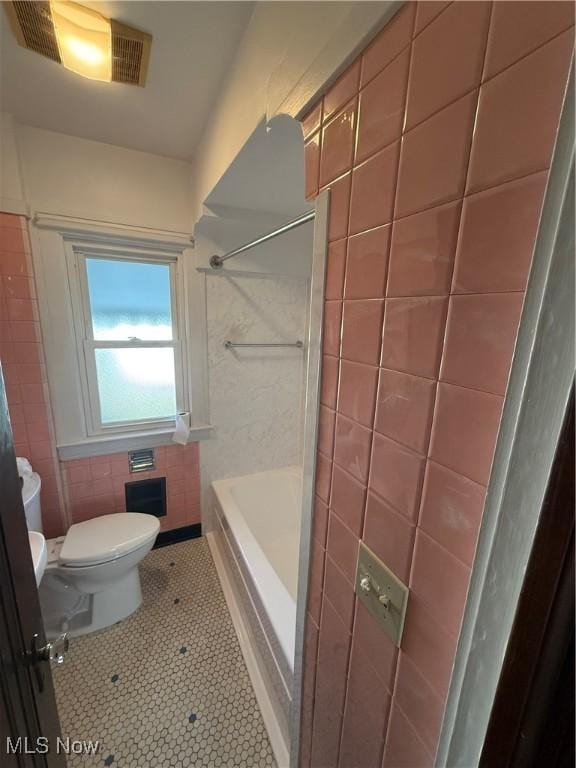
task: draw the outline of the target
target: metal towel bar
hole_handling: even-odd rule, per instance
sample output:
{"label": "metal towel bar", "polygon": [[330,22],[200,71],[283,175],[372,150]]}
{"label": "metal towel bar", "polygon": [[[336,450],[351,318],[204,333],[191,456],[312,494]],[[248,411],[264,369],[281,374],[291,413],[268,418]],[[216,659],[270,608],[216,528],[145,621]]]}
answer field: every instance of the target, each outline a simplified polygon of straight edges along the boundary
{"label": "metal towel bar", "polygon": [[290,343],[238,343],[228,340],[224,342],[224,347],[227,349],[236,348],[259,347],[272,347],[270,348],[288,347],[303,348],[304,344],[300,340]]}

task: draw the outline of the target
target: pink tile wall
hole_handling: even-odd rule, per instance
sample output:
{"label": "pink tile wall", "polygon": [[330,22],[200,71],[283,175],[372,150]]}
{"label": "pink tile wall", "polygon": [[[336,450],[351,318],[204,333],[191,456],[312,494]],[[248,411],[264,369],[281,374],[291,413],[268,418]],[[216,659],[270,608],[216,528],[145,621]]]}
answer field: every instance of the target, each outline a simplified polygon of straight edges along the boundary
{"label": "pink tile wall", "polygon": [[199,444],[161,446],[155,449],[156,470],[152,472],[129,474],[127,452],[86,459],[58,462],[44,358],[27,225],[24,217],[0,213],[0,353],[14,438],[16,454],[28,458],[42,478],[41,498],[44,530],[48,537],[62,535],[71,524],[97,516],[125,510],[124,483],[149,477],[165,476],[167,488],[167,514],[161,521],[162,530],[167,530],[200,522]]}
{"label": "pink tile wall", "polygon": [[[407,3],[304,120],[308,196],[330,186],[331,194],[316,495],[305,651],[301,765],[316,768],[426,768],[433,764],[454,657],[544,192],[573,49],[574,8],[571,2]],[[411,594],[401,651],[397,652],[354,595],[354,567],[361,538],[410,586]]]}

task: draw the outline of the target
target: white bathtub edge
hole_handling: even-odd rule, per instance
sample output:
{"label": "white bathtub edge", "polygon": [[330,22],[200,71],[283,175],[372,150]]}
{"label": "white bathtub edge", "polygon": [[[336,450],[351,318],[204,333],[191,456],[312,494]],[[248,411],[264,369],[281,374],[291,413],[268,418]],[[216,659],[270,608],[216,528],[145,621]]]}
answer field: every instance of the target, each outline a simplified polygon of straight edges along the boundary
{"label": "white bathtub edge", "polygon": [[233,589],[227,573],[217,540],[212,532],[207,532],[206,537],[217,572],[244,659],[271,744],[278,768],[289,768],[289,747],[284,737],[273,706],[271,697],[264,681],[242,614],[238,608]]}

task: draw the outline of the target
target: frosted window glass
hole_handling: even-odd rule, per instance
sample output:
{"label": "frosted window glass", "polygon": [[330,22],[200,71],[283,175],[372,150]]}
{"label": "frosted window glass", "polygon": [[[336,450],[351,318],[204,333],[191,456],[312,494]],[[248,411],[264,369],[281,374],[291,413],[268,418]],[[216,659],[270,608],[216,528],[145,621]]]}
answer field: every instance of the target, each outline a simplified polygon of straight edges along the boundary
{"label": "frosted window glass", "polygon": [[172,321],[170,283],[170,269],[168,265],[106,259],[86,258],[86,266],[89,297],[94,336],[95,340],[127,340],[131,337],[151,341],[172,339]]}
{"label": "frosted window glass", "polygon": [[141,348],[95,349],[96,366],[102,423],[171,417],[176,414],[176,403],[174,353],[173,348]]}

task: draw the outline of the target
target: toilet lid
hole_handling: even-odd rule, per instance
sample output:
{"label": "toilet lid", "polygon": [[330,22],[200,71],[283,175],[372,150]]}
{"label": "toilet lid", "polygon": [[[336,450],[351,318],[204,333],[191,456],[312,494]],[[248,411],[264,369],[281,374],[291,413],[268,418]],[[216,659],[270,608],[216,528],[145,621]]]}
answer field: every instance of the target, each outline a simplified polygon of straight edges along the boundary
{"label": "toilet lid", "polygon": [[156,537],[159,529],[159,520],[154,516],[138,513],[117,513],[94,518],[71,526],[63,542],[58,561],[63,565],[76,566],[86,566],[111,561],[130,553]]}

